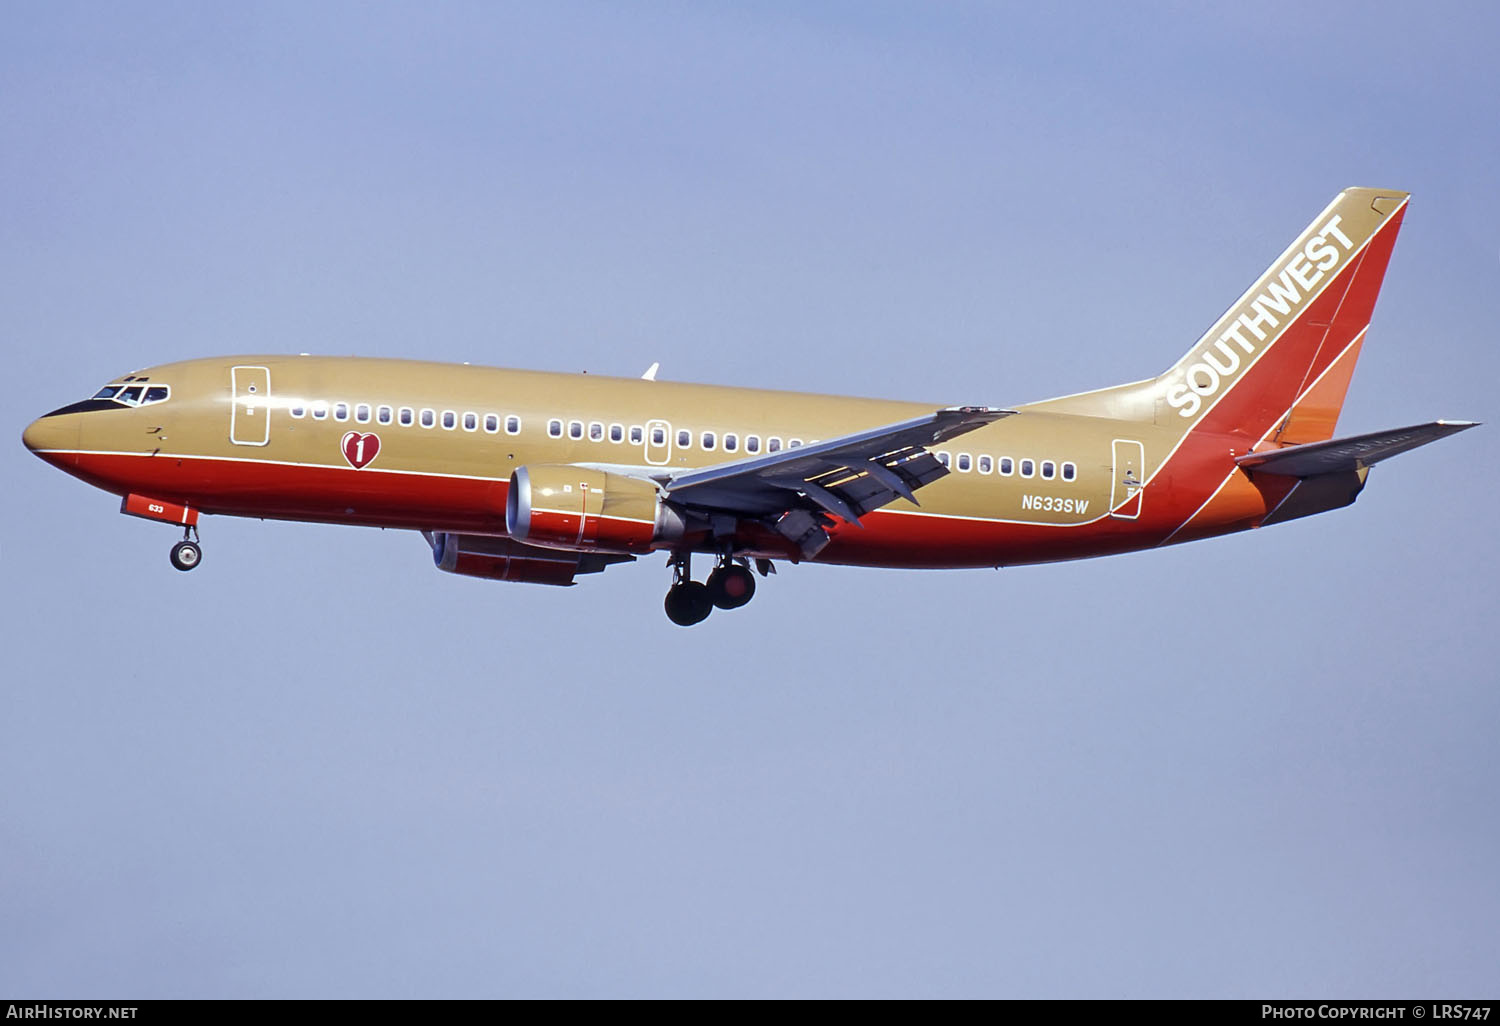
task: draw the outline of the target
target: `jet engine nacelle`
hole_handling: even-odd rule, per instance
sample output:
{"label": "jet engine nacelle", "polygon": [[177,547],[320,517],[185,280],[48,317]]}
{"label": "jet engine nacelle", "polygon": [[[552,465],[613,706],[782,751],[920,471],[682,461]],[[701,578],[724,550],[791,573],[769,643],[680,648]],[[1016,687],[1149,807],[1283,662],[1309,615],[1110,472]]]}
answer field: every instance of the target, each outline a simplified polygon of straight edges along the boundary
{"label": "jet engine nacelle", "polygon": [[463,575],[516,582],[568,586],[573,584],[575,575],[600,572],[610,563],[631,561],[632,557],[626,556],[563,551],[524,545],[507,538],[447,533],[433,533],[427,535],[437,567],[444,571]]}
{"label": "jet engine nacelle", "polygon": [[644,552],[682,537],[687,525],[681,512],[661,499],[657,486],[652,481],[570,465],[536,465],[519,467],[511,476],[507,498],[506,529],[511,537],[527,544],[586,551]]}

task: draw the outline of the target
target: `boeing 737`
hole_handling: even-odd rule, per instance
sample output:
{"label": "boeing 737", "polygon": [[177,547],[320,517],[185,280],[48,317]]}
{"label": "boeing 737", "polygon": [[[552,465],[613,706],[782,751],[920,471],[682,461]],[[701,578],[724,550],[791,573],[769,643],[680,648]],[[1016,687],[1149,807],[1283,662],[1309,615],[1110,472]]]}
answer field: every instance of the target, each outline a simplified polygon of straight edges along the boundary
{"label": "boeing 737", "polygon": [[[695,625],[716,609],[743,607],[777,561],[910,568],[965,568],[1031,564],[1140,550],[1289,521],[1352,504],[1374,463],[1474,425],[1447,420],[1335,439],[1336,424],[1408,202],[1403,191],[1357,188],[1342,192],[1182,358],[1155,378],[1006,408],[859,399],[656,381],[654,365],[640,380],[357,357],[235,356],[163,364],[118,377],[89,397],[39,418],[24,431],[24,444],[46,462],[121,498],[121,511],[181,528],[170,562],[189,571],[203,559],[197,528],[203,513],[419,530],[444,571],[497,580],[562,585],[657,550],[666,553],[673,574],[665,612],[678,625]],[[694,553],[714,561],[705,582],[691,578]]]}

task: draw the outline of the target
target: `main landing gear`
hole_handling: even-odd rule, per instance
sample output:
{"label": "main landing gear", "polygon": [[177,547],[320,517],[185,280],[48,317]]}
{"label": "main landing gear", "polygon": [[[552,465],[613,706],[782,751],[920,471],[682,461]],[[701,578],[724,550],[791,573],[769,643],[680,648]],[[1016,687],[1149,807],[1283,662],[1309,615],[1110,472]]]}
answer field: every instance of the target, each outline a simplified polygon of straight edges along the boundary
{"label": "main landing gear", "polygon": [[184,538],[172,546],[169,558],[173,567],[180,571],[189,571],[198,566],[202,558],[202,548],[197,536],[196,527],[190,526],[184,529]]}
{"label": "main landing gear", "polygon": [[722,562],[710,575],[705,583],[710,598],[714,606],[725,610],[738,608],[748,603],[754,595],[756,587],[755,579],[748,567],[732,562]]}
{"label": "main landing gear", "polygon": [[721,557],[717,566],[704,583],[691,581],[690,553],[679,553],[672,556],[673,583],[663,604],[668,618],[678,626],[692,626],[705,620],[714,608],[735,609],[747,604],[756,592],[756,581],[748,566],[727,556]]}

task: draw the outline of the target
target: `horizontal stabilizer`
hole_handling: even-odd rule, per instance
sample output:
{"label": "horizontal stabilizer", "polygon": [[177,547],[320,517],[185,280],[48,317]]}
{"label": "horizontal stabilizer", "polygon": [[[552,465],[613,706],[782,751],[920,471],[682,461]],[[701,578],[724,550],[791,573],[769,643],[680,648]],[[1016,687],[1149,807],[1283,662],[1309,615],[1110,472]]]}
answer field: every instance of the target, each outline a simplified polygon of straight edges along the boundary
{"label": "horizontal stabilizer", "polygon": [[1432,423],[1246,454],[1235,459],[1238,465],[1246,470],[1303,478],[1364,469],[1383,460],[1475,426],[1478,422],[1456,421],[1438,421]]}

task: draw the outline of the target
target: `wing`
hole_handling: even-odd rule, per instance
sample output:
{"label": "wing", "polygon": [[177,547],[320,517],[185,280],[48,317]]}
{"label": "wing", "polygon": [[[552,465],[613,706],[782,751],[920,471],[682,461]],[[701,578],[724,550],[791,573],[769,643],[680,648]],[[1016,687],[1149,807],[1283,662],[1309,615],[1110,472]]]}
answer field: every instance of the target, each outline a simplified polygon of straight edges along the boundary
{"label": "wing", "polygon": [[902,497],[917,505],[915,491],[947,474],[948,470],[926,447],[974,430],[1016,412],[986,407],[954,407],[902,422],[814,444],[681,473],[665,484],[666,496],[674,502],[693,509],[764,520],[800,547],[804,558],[812,558],[828,541],[826,515],[830,514],[859,526],[862,515]]}
{"label": "wing", "polygon": [[1438,421],[1433,423],[1247,454],[1237,458],[1236,462],[1247,470],[1297,477],[1307,477],[1363,469],[1383,460],[1475,426],[1475,422],[1455,421]]}

